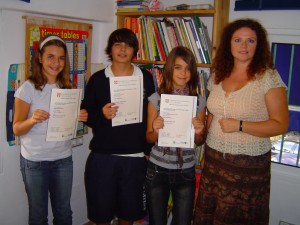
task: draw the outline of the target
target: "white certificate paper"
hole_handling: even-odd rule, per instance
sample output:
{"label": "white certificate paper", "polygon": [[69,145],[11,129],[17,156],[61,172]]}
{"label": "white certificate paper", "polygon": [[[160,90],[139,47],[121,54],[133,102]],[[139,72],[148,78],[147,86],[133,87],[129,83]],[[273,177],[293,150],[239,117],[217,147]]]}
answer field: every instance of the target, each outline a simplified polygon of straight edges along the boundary
{"label": "white certificate paper", "polygon": [[82,93],[82,89],[53,89],[51,96],[50,109],[50,113],[49,111],[50,116],[47,129],[46,141],[62,141],[69,140],[76,137],[78,120],[78,117],[80,109],[81,97]]}
{"label": "white certificate paper", "polygon": [[143,76],[122,76],[120,77],[110,77],[110,86],[111,102],[116,104],[118,107],[118,111],[116,115],[112,120],[112,127],[117,126],[129,124],[142,122],[143,115]]}
{"label": "white certificate paper", "polygon": [[161,94],[160,112],[160,116],[164,118],[164,127],[159,130],[158,142],[158,146],[167,147],[194,148],[194,128],[192,124],[192,118],[196,116],[197,98],[196,96],[189,96],[175,95]]}

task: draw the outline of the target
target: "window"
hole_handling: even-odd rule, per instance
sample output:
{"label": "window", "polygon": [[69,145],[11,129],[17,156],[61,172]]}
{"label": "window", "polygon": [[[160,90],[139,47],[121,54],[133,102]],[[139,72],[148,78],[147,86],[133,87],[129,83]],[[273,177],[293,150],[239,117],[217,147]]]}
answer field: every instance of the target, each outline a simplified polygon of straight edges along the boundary
{"label": "window", "polygon": [[274,162],[288,165],[298,167],[300,167],[299,155],[300,149],[299,150],[300,134],[300,97],[299,93],[300,79],[299,73],[300,69],[300,44],[280,43],[272,43],[272,51],[274,63],[276,68],[281,76],[282,79],[287,86],[287,96],[289,104],[289,113],[290,121],[288,131],[285,135],[281,135],[271,138],[272,142],[272,156],[271,160]]}
{"label": "window", "polygon": [[300,167],[300,144],[299,146],[300,140],[300,134],[297,132],[289,132],[289,133],[271,138],[272,143],[271,154],[271,161],[274,162],[292,166],[299,167]]}

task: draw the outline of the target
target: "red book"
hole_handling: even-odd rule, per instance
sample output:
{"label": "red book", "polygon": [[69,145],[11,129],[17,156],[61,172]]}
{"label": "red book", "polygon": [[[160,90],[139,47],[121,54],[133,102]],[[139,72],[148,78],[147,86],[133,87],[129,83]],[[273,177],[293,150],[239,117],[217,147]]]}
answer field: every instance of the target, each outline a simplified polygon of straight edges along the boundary
{"label": "red book", "polygon": [[161,57],[160,57],[162,61],[166,61],[166,57],[163,46],[157,25],[155,21],[152,21],[152,26],[154,35],[158,48],[159,53]]}

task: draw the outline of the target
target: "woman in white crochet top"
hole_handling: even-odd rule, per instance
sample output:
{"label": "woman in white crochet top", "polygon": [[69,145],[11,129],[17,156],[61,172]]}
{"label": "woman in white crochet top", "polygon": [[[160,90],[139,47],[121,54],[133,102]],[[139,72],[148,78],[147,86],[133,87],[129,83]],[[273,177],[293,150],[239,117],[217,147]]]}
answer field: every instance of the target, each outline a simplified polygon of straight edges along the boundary
{"label": "woman in white crochet top", "polygon": [[208,82],[208,88],[210,92],[207,102],[207,107],[209,112],[207,124],[208,130],[204,167],[202,172],[200,188],[195,211],[194,225],[211,224],[242,224],[269,225],[269,207],[270,185],[271,145],[269,137],[281,134],[287,130],[289,122],[286,87],[273,64],[266,30],[260,23],[252,19],[241,19],[232,22],[225,27],[221,38],[221,42],[214,60],[213,73]]}

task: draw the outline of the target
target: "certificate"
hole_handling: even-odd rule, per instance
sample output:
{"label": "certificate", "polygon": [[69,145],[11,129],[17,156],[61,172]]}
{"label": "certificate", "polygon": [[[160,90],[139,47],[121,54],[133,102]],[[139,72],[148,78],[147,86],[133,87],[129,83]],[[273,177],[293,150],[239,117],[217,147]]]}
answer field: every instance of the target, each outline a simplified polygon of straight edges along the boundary
{"label": "certificate", "polygon": [[169,95],[167,94],[161,94],[160,112],[160,116],[164,118],[164,127],[159,130],[158,141],[158,146],[167,147],[193,148],[194,144],[194,128],[192,124],[192,118],[196,116],[197,97],[195,96]]}
{"label": "certificate", "polygon": [[69,140],[76,137],[78,120],[78,117],[80,109],[81,97],[82,93],[82,89],[52,89],[51,99],[50,104],[50,113],[49,111],[50,116],[47,129],[46,141],[62,141]]}
{"label": "certificate", "polygon": [[142,122],[143,115],[143,76],[121,76],[119,77],[110,77],[110,86],[111,102],[116,104],[118,107],[118,111],[115,116],[112,120],[112,127],[116,126],[129,124]]}

